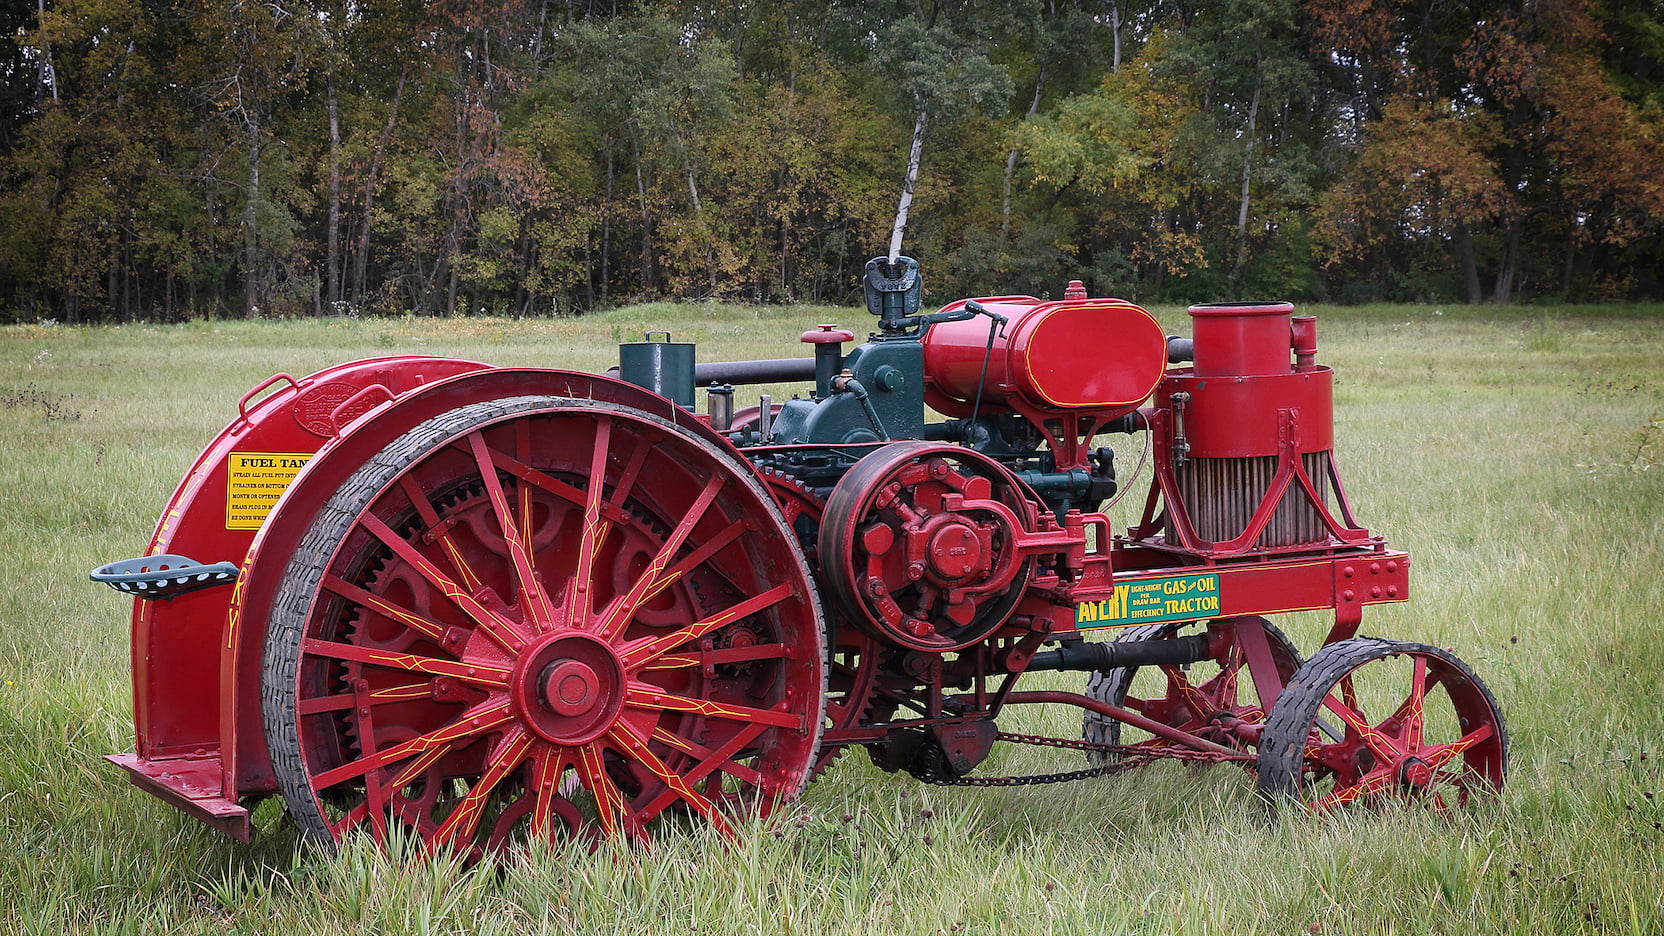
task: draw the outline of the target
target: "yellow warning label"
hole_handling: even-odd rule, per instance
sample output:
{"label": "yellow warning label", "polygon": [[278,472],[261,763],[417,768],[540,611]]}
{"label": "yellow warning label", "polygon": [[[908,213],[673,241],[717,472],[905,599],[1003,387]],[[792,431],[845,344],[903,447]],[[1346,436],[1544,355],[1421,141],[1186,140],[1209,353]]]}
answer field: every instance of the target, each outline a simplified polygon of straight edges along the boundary
{"label": "yellow warning label", "polygon": [[228,459],[226,528],[230,530],[258,530],[290,483],[313,456],[308,453],[233,452]]}

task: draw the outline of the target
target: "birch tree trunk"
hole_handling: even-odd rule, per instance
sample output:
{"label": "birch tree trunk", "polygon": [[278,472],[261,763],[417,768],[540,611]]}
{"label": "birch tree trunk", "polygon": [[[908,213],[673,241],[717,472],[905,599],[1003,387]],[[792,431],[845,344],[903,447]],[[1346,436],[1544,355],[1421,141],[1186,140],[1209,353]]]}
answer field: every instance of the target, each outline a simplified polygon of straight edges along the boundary
{"label": "birch tree trunk", "polygon": [[607,163],[605,200],[603,204],[601,237],[600,278],[601,296],[603,303],[608,298],[610,286],[610,264],[611,236],[610,225],[614,192],[615,166],[614,153],[610,143],[606,149]]}
{"label": "birch tree trunk", "polygon": [[639,261],[639,272],[642,290],[650,293],[654,289],[653,272],[653,258],[651,232],[652,218],[647,199],[645,178],[642,166],[642,153],[639,145],[635,145],[633,152],[635,159],[635,171],[642,224]]}
{"label": "birch tree trunk", "polygon": [[893,263],[900,254],[904,232],[917,184],[924,134],[928,119],[928,112],[921,106],[917,112],[906,173],[891,236],[889,250],[889,260]]}

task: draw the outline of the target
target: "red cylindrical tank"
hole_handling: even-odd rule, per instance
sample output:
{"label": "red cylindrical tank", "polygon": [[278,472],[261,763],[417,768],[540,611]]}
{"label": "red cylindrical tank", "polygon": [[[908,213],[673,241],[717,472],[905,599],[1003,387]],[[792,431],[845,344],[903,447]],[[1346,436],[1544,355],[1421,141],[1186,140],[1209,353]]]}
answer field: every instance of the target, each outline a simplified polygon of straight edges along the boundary
{"label": "red cylindrical tank", "polygon": [[1285,302],[1242,302],[1198,305],[1188,308],[1192,318],[1195,350],[1194,373],[1199,377],[1230,376],[1253,376],[1286,374],[1292,371],[1290,356],[1293,340],[1291,321],[1293,304]]}
{"label": "red cylindrical tank", "polygon": [[[1170,468],[1176,496],[1195,535],[1207,544],[1237,543],[1266,499],[1277,489],[1277,478],[1296,464],[1310,481],[1317,504],[1297,484],[1283,488],[1269,520],[1246,548],[1262,550],[1309,547],[1329,542],[1331,531],[1319,508],[1330,496],[1330,453],[1333,446],[1332,371],[1315,363],[1316,331],[1314,316],[1294,317],[1290,302],[1251,302],[1193,306],[1194,367],[1169,373],[1156,394],[1156,406],[1172,413],[1172,445],[1182,444],[1181,455]],[[1179,535],[1169,517],[1169,538]]]}
{"label": "red cylindrical tank", "polygon": [[1180,372],[1168,376],[1156,394],[1156,406],[1172,408],[1174,393],[1190,395],[1183,408],[1185,437],[1190,458],[1228,458],[1276,456],[1285,445],[1300,453],[1329,450],[1333,447],[1332,370],[1318,365],[1308,372],[1256,377],[1200,377]]}
{"label": "red cylindrical tank", "polygon": [[[985,406],[1019,405],[1050,412],[1093,410],[1110,419],[1132,411],[1148,398],[1166,369],[1166,339],[1161,327],[1147,311],[1129,302],[1109,298],[1047,302],[1022,296],[978,300],[985,308],[1008,319],[1003,335],[997,334],[989,351],[990,320],[980,316],[964,321],[933,324],[923,339],[924,368],[928,402],[944,412],[969,406],[979,396]],[[963,307],[962,302],[944,307],[945,312]]]}

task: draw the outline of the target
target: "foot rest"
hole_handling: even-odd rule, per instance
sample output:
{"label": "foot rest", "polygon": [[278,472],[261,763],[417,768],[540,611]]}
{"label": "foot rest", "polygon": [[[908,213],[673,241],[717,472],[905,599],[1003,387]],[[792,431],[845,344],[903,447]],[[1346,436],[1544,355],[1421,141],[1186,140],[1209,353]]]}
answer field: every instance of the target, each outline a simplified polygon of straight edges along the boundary
{"label": "foot rest", "polygon": [[104,565],[89,573],[91,580],[102,582],[119,591],[147,600],[169,600],[180,595],[203,589],[231,583],[238,577],[238,566],[229,561],[205,564],[181,555],[163,554],[121,560]]}

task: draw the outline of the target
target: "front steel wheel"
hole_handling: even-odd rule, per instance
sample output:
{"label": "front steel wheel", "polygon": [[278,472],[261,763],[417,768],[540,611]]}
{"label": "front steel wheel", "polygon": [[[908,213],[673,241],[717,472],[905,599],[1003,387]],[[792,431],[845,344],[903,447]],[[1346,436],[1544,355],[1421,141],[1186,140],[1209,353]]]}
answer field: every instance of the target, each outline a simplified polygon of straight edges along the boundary
{"label": "front steel wheel", "polygon": [[695,814],[726,831],[730,814],[793,799],[805,785],[821,732],[825,674],[823,620],[801,551],[769,494],[745,467],[715,445],[660,418],[614,404],[553,397],[520,397],[465,405],[414,428],[362,467],[325,506],[290,562],[267,629],[263,666],[263,709],[269,752],[286,803],[308,835],[329,843],[358,828],[381,840],[396,826],[436,847],[478,856],[527,838],[645,836],[649,820],[667,811]]}
{"label": "front steel wheel", "polygon": [[[1090,673],[1086,693],[1093,698],[1230,747],[1251,750],[1253,733],[1240,727],[1262,725],[1271,706],[1260,700],[1236,631],[1238,622],[1256,622],[1263,627],[1269,650],[1280,684],[1286,685],[1301,664],[1300,654],[1290,639],[1264,618],[1253,617],[1214,622],[1210,627],[1227,628],[1216,652],[1195,664],[1118,668]],[[1089,710],[1083,715],[1083,738],[1090,742],[1114,745],[1122,744],[1122,722]],[[1127,628],[1118,640],[1131,641],[1171,639],[1200,622],[1168,622]],[[1158,754],[1175,746],[1170,740],[1137,732],[1139,739],[1129,743],[1145,752]],[[1117,752],[1088,752],[1088,762],[1097,767],[1120,761]]]}
{"label": "front steel wheel", "polygon": [[1355,637],[1325,646],[1296,672],[1274,706],[1266,725],[1258,757],[1259,791],[1271,803],[1294,800],[1313,811],[1327,811],[1352,803],[1423,802],[1438,812],[1499,791],[1505,779],[1508,742],[1500,710],[1493,696],[1470,668],[1448,651],[1427,645]]}

